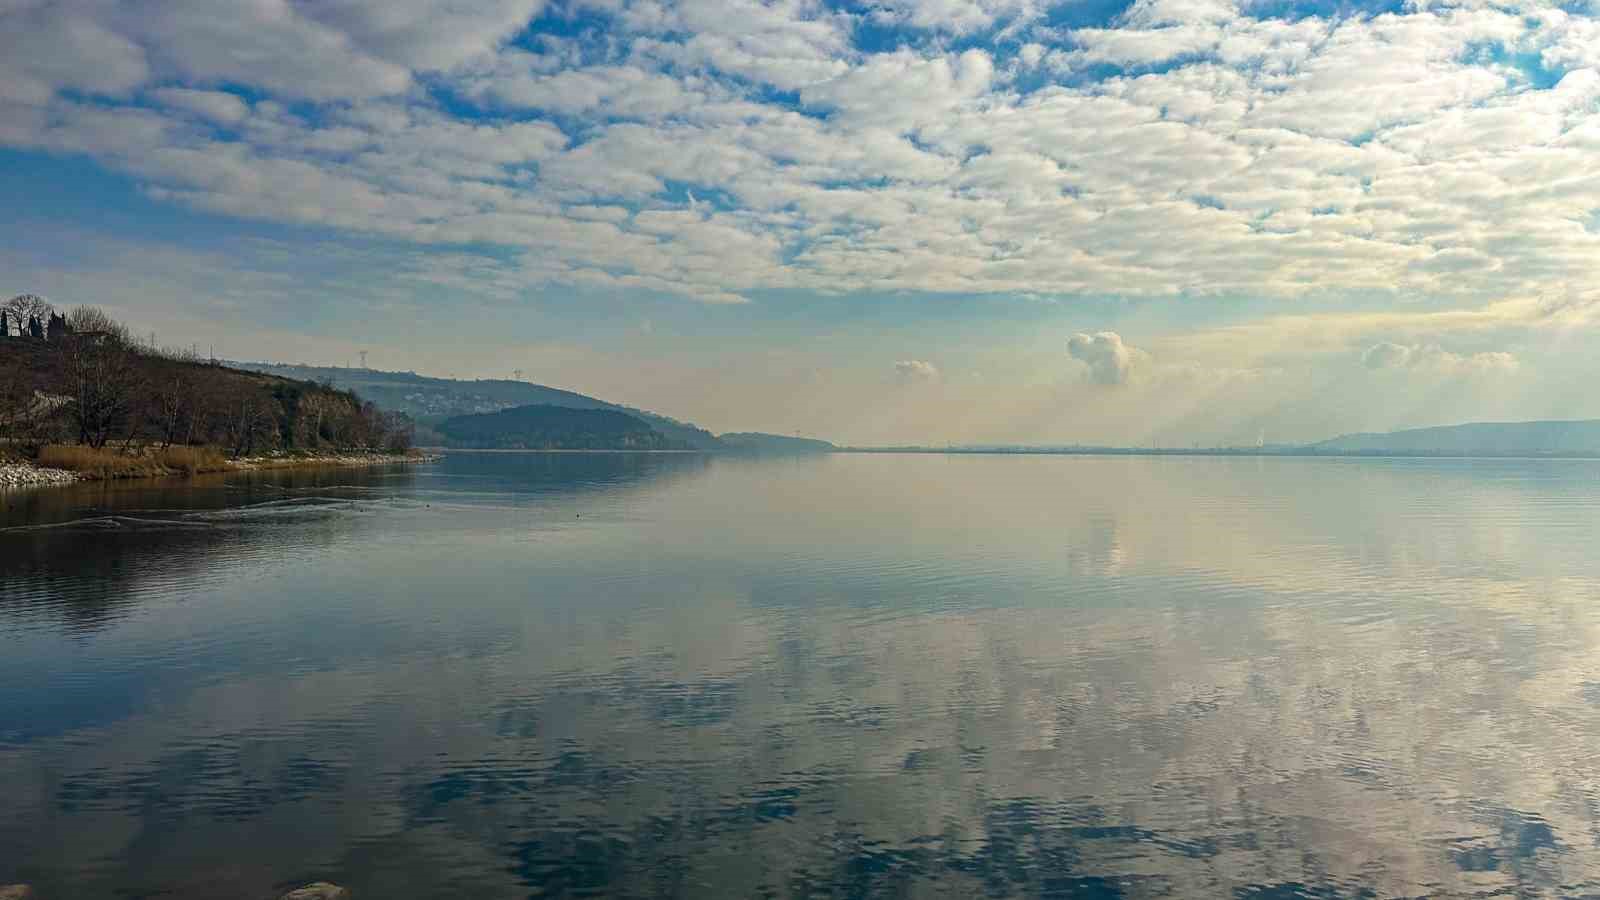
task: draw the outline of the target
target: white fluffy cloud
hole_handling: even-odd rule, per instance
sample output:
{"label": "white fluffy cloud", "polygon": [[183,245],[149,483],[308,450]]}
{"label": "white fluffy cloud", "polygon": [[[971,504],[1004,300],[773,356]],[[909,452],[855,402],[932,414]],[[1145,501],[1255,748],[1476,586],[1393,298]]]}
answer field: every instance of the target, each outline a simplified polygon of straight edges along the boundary
{"label": "white fluffy cloud", "polygon": [[1134,355],[1133,349],[1124,343],[1120,335],[1114,332],[1105,331],[1093,334],[1079,333],[1073,334],[1068,341],[1068,351],[1071,357],[1083,363],[1088,367],[1087,378],[1092,383],[1104,385],[1120,385],[1128,382]]}

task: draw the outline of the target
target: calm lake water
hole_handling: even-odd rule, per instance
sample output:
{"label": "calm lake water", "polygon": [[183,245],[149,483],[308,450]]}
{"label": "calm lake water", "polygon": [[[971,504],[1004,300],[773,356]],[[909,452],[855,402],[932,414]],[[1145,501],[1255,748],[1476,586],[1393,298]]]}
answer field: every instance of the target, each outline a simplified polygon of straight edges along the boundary
{"label": "calm lake water", "polygon": [[1547,897],[1600,894],[1600,462],[1575,461],[859,456],[757,461],[678,455],[459,454],[418,469],[304,473],[0,495],[0,757],[0,882],[32,882],[44,897],[266,897],[310,879],[336,880],[363,898],[568,896]]}

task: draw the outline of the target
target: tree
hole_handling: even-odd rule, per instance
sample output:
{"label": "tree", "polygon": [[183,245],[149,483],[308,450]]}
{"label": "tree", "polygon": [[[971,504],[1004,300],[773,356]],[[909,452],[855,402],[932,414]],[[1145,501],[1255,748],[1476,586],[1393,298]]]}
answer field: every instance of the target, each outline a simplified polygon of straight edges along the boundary
{"label": "tree", "polygon": [[143,387],[138,383],[140,370],[131,348],[111,340],[75,339],[63,343],[64,366],[73,419],[78,429],[80,442],[96,448],[103,447],[117,429],[129,421],[134,402]]}
{"label": "tree", "polygon": [[164,448],[170,446],[182,437],[185,444],[189,443],[196,426],[198,393],[196,373],[192,365],[178,362],[168,367],[153,379],[151,414],[160,430]]}
{"label": "tree", "polygon": [[8,315],[9,321],[14,323],[19,333],[23,332],[25,324],[35,319],[42,321],[54,312],[54,307],[43,297],[33,294],[21,294],[8,299],[0,306]]}
{"label": "tree", "polygon": [[269,396],[256,385],[248,383],[234,385],[227,395],[222,410],[224,428],[228,441],[232,446],[233,457],[237,459],[251,454],[259,440],[266,436],[273,424],[273,415]]}
{"label": "tree", "polygon": [[[127,327],[99,308],[91,306],[81,306],[73,309],[66,315],[58,318],[52,314],[52,331],[59,330],[63,332],[94,336],[99,340],[112,342],[125,347],[131,347],[134,342]],[[55,324],[59,320],[59,327]]]}
{"label": "tree", "polygon": [[407,414],[396,411],[382,413],[383,425],[382,429],[384,436],[383,449],[392,453],[402,453],[411,450],[415,439],[415,424]]}

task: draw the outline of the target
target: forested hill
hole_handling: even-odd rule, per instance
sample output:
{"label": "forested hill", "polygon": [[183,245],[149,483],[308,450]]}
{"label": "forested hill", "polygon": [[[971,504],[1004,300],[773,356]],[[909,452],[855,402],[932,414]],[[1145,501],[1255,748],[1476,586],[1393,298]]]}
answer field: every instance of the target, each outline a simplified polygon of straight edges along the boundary
{"label": "forested hill", "polygon": [[65,319],[90,325],[73,333],[66,324],[54,339],[0,335],[0,445],[12,450],[73,442],[97,449],[109,443],[217,447],[239,457],[268,451],[308,451],[361,448],[400,451],[411,445],[412,423],[403,413],[382,411],[353,393],[314,382],[236,369],[180,352],[159,351],[133,341],[125,328],[93,308],[79,308]]}
{"label": "forested hill", "polygon": [[717,438],[706,430],[662,415],[607,402],[578,393],[521,381],[496,379],[468,380],[429,377],[410,372],[392,372],[361,368],[324,367],[267,363],[242,362],[229,365],[288,378],[331,384],[339,389],[355,391],[384,409],[408,414],[423,425],[435,427],[451,417],[493,412],[529,405],[616,411],[642,421],[675,445],[704,450],[723,449]]}
{"label": "forested hill", "polygon": [[452,417],[439,424],[437,429],[451,447],[479,449],[578,450],[649,450],[694,449],[669,439],[637,417],[607,409],[581,409],[550,405],[528,405],[503,410]]}
{"label": "forested hill", "polygon": [[757,432],[723,433],[717,437],[727,450],[744,453],[780,455],[786,455],[834,452],[838,448],[828,441]]}
{"label": "forested hill", "polygon": [[1308,448],[1312,452],[1481,456],[1600,456],[1600,420],[1570,420],[1494,423],[1476,423],[1405,430],[1386,433],[1363,433],[1346,435],[1312,445]]}

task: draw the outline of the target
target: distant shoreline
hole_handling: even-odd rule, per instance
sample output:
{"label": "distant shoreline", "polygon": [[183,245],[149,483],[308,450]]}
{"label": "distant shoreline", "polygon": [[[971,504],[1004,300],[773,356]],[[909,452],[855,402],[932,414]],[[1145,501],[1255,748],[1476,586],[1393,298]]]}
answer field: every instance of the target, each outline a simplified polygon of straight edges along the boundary
{"label": "distant shoreline", "polygon": [[1291,458],[1454,459],[1553,459],[1600,460],[1600,451],[1531,453],[1527,452],[1489,452],[1467,453],[1456,451],[1347,451],[1296,449],[1281,449],[1277,450],[1216,448],[1206,449],[1114,448],[930,448],[908,447],[877,448],[839,447],[833,453],[869,455],[1007,455],[1034,456],[1147,456],[1199,457]]}
{"label": "distant shoreline", "polygon": [[1258,458],[1395,459],[1547,459],[1600,460],[1600,451],[1531,453],[1391,451],[1347,451],[1296,449],[1215,448],[1205,449],[1153,448],[949,448],[915,447],[837,447],[831,450],[787,453],[779,452],[691,449],[533,449],[421,447],[427,453],[610,455],[698,455],[724,457],[806,457],[836,455],[1060,456],[1221,457]]}

